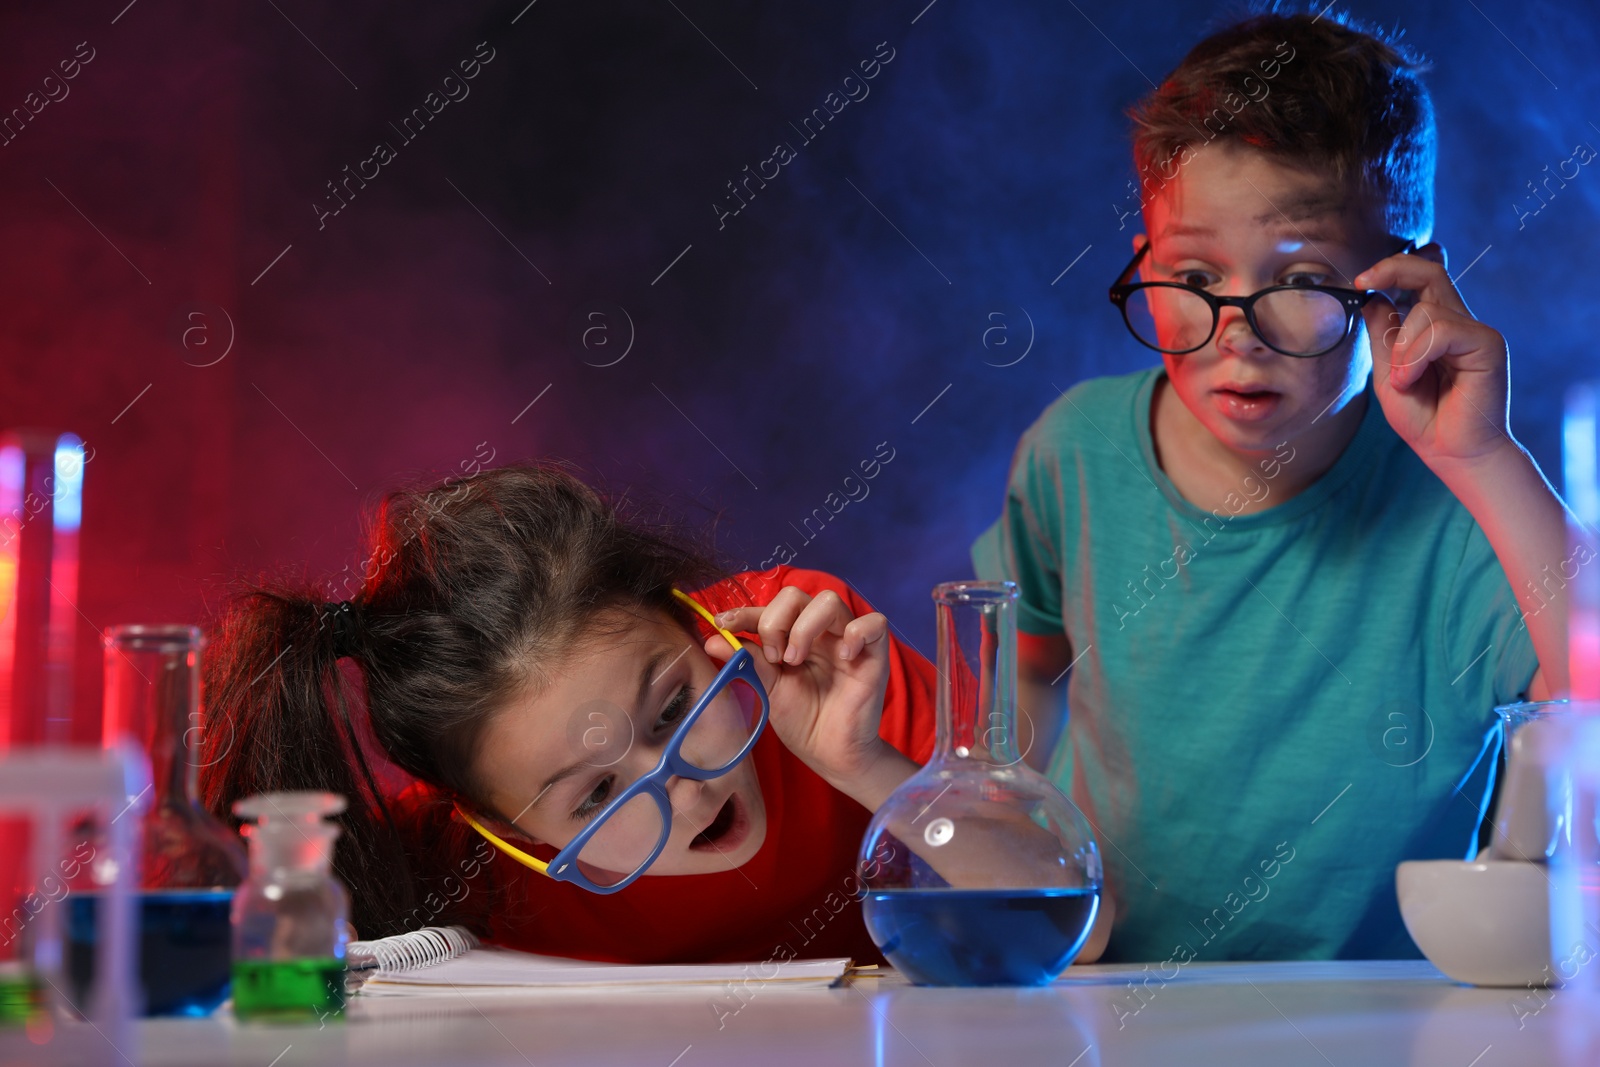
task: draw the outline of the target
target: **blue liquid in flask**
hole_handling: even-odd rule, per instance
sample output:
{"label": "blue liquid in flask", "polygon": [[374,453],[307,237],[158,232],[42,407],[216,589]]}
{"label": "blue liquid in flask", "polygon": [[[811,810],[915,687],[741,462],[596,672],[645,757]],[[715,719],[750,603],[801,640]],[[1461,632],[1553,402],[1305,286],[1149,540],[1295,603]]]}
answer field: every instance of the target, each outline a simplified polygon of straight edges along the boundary
{"label": "blue liquid in flask", "polygon": [[938,888],[871,891],[863,901],[864,917],[871,937],[892,964],[915,984],[963,986],[996,985],[1039,986],[1053,981],[1083,947],[1098,908],[1098,889],[969,890]]}
{"label": "blue liquid in flask", "polygon": [[[136,893],[138,972],[145,996],[144,1015],[206,1016],[228,998],[231,976],[231,903],[235,890],[231,889],[155,890]],[[75,893],[68,899],[67,934],[68,970],[77,1003],[85,1008],[93,975],[99,905],[99,893]]]}

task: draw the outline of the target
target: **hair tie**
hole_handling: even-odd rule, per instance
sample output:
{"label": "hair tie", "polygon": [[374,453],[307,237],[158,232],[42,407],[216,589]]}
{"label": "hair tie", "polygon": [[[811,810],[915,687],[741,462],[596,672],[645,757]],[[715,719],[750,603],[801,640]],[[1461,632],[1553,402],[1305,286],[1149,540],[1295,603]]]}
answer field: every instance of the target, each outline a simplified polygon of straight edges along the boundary
{"label": "hair tie", "polygon": [[329,619],[332,631],[333,645],[336,656],[343,657],[352,655],[358,626],[355,607],[351,601],[346,600],[338,602],[327,602],[322,605],[322,610]]}

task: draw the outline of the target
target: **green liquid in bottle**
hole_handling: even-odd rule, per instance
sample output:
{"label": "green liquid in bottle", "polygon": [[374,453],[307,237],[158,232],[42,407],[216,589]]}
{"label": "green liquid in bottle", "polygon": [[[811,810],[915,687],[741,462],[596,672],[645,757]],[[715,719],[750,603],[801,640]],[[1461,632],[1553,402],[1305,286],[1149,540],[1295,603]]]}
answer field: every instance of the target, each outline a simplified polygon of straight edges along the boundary
{"label": "green liquid in bottle", "polygon": [[42,992],[41,983],[31,975],[13,975],[0,976],[0,1026],[16,1026],[26,1024],[42,1006]]}
{"label": "green liquid in bottle", "polygon": [[233,1010],[236,1018],[305,1021],[342,1018],[346,1002],[344,961],[335,957],[285,960],[236,960],[232,967]]}

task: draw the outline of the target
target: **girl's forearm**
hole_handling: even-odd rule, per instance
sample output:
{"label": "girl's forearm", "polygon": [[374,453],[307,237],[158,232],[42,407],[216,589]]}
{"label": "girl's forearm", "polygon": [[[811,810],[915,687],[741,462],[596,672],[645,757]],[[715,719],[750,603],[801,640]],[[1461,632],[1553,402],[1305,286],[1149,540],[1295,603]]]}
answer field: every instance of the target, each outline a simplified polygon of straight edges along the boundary
{"label": "girl's forearm", "polygon": [[1567,638],[1568,578],[1560,573],[1568,564],[1567,509],[1529,454],[1509,436],[1502,448],[1468,463],[1436,472],[1482,528],[1503,569],[1521,608],[1540,666],[1532,700],[1566,695],[1569,683]]}
{"label": "girl's forearm", "polygon": [[870,766],[846,778],[842,777],[825,776],[832,786],[858,802],[869,811],[875,812],[903,782],[918,770],[919,766],[888,743],[880,739],[878,751]]}

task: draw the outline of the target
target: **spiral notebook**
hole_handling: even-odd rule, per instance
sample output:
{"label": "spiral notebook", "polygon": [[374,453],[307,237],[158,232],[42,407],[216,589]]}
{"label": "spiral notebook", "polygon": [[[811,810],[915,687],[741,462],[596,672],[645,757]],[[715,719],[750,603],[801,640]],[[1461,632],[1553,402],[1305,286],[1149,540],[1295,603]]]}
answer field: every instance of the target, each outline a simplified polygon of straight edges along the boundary
{"label": "spiral notebook", "polygon": [[377,941],[350,943],[347,956],[352,976],[361,980],[360,996],[383,997],[419,996],[454,989],[470,989],[475,995],[592,988],[654,988],[745,985],[767,988],[826,988],[855,971],[849,958],[773,960],[744,963],[623,965],[545,956],[480,944],[474,936],[461,927],[429,928]]}

